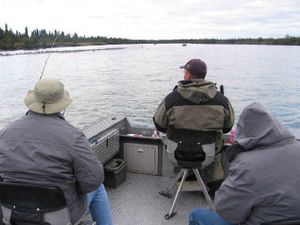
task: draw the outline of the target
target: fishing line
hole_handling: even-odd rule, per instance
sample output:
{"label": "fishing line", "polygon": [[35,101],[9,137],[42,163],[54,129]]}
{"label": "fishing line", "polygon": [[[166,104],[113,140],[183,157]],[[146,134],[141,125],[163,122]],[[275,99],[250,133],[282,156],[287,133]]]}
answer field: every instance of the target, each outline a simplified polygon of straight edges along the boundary
{"label": "fishing line", "polygon": [[45,69],[47,65],[49,59],[53,48],[55,43],[59,36],[59,34],[57,34],[57,35],[53,42],[52,43],[51,47],[48,53],[48,55],[46,59],[44,64],[43,69],[39,78],[39,80],[42,79],[42,78],[44,74]]}

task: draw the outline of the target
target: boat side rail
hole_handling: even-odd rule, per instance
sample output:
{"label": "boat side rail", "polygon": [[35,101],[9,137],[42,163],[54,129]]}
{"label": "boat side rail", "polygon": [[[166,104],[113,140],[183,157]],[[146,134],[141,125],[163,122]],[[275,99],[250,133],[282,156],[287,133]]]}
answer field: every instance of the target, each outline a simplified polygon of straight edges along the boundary
{"label": "boat side rail", "polygon": [[263,225],[300,225],[300,220],[287,220],[285,221],[274,222],[266,223],[261,224]]}
{"label": "boat side rail", "polygon": [[[114,118],[94,123],[94,124],[83,131],[91,144],[92,148],[101,162],[105,164],[110,160],[115,157],[123,159],[127,162],[128,167],[128,171],[133,172],[162,176],[172,177],[174,176],[173,167],[174,167],[168,159],[167,152],[163,149],[167,148],[164,143],[164,136],[155,135],[156,133],[154,128],[145,128],[131,125],[126,118]],[[227,143],[230,138],[229,135],[224,135],[224,141]]]}

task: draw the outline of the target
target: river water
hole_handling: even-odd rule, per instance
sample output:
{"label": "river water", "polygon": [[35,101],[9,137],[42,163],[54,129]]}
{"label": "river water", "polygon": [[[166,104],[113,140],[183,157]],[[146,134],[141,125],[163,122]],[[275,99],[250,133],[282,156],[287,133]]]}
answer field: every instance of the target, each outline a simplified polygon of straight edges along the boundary
{"label": "river water", "polygon": [[[160,102],[173,88],[183,76],[183,71],[178,68],[191,58],[201,58],[208,64],[208,73],[207,78],[225,86],[225,93],[232,103],[236,113],[236,119],[244,107],[254,101],[264,104],[266,108],[272,112],[280,122],[300,139],[300,46],[267,46],[245,45],[194,45],[190,44],[184,47],[179,44],[159,45],[134,45],[122,46],[126,49],[82,52],[72,53],[53,53],[50,57],[44,76],[46,78],[57,78],[61,80],[74,99],[73,104],[66,110],[66,119],[80,128],[87,126],[98,120],[116,116],[127,116],[142,126],[151,126],[153,113]],[[4,127],[8,122],[21,116],[26,112],[23,100],[28,89],[32,89],[39,77],[47,54],[0,56],[0,128]]]}

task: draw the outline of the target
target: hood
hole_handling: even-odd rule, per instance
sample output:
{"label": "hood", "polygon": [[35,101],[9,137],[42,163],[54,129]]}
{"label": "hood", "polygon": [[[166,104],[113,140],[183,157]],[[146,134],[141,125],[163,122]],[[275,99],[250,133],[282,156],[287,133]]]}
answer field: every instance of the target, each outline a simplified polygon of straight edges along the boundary
{"label": "hood", "polygon": [[237,125],[235,141],[242,147],[246,150],[250,150],[255,147],[266,146],[281,142],[290,139],[295,139],[293,135],[287,130],[270,114],[266,110],[261,104],[257,103],[252,103],[245,108],[241,113],[239,121]]}
{"label": "hood", "polygon": [[217,92],[216,84],[212,82],[203,80],[201,79],[196,79],[198,80],[184,81],[179,81],[178,83],[177,92],[184,98],[193,102],[197,103],[206,102],[214,98]]}

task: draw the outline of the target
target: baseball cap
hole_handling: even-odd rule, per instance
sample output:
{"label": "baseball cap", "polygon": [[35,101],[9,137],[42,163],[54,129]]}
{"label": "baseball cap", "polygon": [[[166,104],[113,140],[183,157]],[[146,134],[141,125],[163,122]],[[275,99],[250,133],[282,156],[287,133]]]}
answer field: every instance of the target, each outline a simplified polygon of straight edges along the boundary
{"label": "baseball cap", "polygon": [[205,76],[207,72],[207,68],[206,63],[199,59],[191,59],[184,65],[179,67],[182,69],[186,69],[187,70],[193,75],[197,77],[201,77],[205,78]]}

